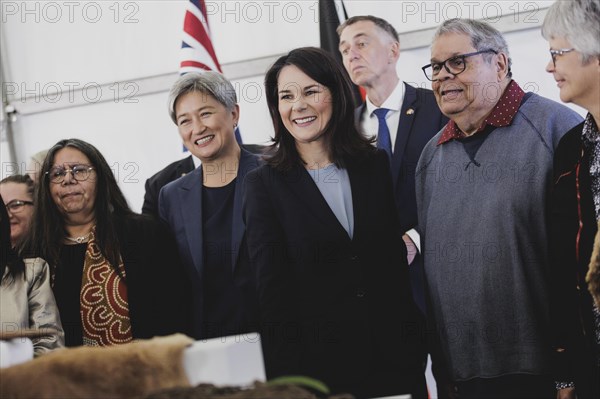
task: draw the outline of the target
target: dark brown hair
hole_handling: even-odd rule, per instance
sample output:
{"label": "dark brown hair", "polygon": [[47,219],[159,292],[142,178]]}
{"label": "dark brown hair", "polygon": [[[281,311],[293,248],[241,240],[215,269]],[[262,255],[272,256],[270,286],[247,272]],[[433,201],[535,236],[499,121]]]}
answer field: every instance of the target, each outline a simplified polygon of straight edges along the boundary
{"label": "dark brown hair", "polygon": [[96,196],[95,201],[96,239],[103,254],[113,267],[117,268],[119,263],[120,249],[117,234],[116,219],[134,215],[118,185],[110,167],[101,153],[92,145],[82,140],[76,139],[66,139],[58,142],[50,149],[42,165],[36,198],[36,208],[34,212],[34,222],[31,247],[36,256],[44,258],[54,270],[58,262],[63,241],[67,234],[64,225],[63,216],[58,209],[50,193],[50,182],[46,173],[53,167],[55,155],[60,150],[67,147],[79,150],[88,158],[96,173]]}
{"label": "dark brown hair", "polygon": [[332,113],[331,118],[325,127],[325,135],[328,139],[331,160],[339,167],[344,167],[344,156],[355,157],[376,150],[372,145],[374,138],[365,138],[357,129],[354,118],[354,114],[356,106],[353,95],[351,83],[346,72],[330,54],[321,49],[312,47],[305,47],[296,49],[279,58],[267,72],[265,78],[265,83],[267,103],[274,127],[275,133],[270,151],[271,156],[266,159],[267,163],[279,170],[285,171],[300,163],[304,163],[297,151],[294,138],[284,125],[278,109],[279,98],[278,91],[278,78],[282,69],[287,66],[295,66],[312,79],[330,90],[332,98]]}

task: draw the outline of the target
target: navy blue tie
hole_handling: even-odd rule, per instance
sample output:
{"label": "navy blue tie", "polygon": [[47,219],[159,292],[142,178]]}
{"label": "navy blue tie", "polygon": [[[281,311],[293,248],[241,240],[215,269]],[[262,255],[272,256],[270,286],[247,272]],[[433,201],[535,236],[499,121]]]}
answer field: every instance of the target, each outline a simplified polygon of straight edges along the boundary
{"label": "navy blue tie", "polygon": [[391,141],[389,129],[386,122],[386,116],[389,110],[385,108],[378,108],[372,112],[377,116],[379,124],[378,132],[377,137],[377,147],[386,151],[391,160],[392,154]]}

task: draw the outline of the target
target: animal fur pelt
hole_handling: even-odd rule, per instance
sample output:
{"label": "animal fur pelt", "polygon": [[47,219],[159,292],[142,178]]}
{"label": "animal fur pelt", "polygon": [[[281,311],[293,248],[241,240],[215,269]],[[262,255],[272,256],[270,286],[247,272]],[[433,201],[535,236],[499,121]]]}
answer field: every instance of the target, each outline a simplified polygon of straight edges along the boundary
{"label": "animal fur pelt", "polygon": [[588,272],[586,276],[586,281],[588,284],[588,288],[590,293],[594,299],[597,307],[600,308],[600,222],[598,228],[598,233],[596,234],[592,256],[590,261],[589,268]]}
{"label": "animal fur pelt", "polygon": [[0,399],[34,398],[47,399],[93,398],[129,399],[138,398],[160,389],[190,386],[183,367],[183,350],[194,341],[181,334],[109,347],[83,347],[59,350],[22,364],[0,370]]}
{"label": "animal fur pelt", "polygon": [[[269,386],[265,383],[257,382],[251,387],[218,387],[208,384],[201,384],[192,388],[175,388],[162,390],[149,395],[144,399],[319,399],[316,395],[301,387],[287,384]],[[329,399],[354,399],[354,396],[347,394],[340,394],[342,395],[330,396]]]}

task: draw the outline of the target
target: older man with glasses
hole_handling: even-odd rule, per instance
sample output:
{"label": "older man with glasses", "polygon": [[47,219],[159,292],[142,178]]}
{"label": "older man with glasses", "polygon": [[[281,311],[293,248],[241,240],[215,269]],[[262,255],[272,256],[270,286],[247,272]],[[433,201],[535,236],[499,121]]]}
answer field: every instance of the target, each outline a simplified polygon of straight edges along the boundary
{"label": "older man with glasses", "polygon": [[432,357],[440,397],[458,395],[462,398],[549,398],[555,395],[549,367],[548,324],[548,291],[546,286],[548,254],[546,213],[548,209],[547,198],[552,182],[553,153],[562,135],[582,120],[577,114],[563,106],[532,93],[525,93],[512,78],[511,60],[506,42],[501,33],[487,23],[463,19],[452,19],[443,23],[435,32],[431,50],[431,63],[423,68],[442,112],[451,120],[424,148],[415,173],[419,228],[423,242],[424,267],[429,300],[428,313],[433,338]]}

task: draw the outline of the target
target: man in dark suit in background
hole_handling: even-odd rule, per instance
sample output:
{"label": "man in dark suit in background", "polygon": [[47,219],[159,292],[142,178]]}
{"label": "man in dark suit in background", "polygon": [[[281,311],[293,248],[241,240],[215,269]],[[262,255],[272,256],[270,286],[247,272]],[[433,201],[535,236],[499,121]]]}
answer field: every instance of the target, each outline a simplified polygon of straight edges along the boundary
{"label": "man in dark suit in background", "polygon": [[161,188],[167,184],[181,177],[194,170],[196,166],[192,155],[187,156],[189,157],[173,162],[146,180],[144,202],[142,208],[142,213],[152,215],[158,217],[158,199]]}
{"label": "man in dark suit in background", "polygon": [[447,123],[447,119],[440,111],[431,90],[416,88],[399,80],[396,68],[400,53],[399,36],[393,26],[383,19],[372,16],[355,16],[345,21],[337,30],[340,37],[339,49],[342,55],[344,65],[354,83],[364,88],[367,94],[366,100],[356,111],[357,122],[364,134],[377,137],[377,146],[385,150],[390,157],[390,161],[395,199],[405,243],[407,247],[413,295],[418,306],[424,311],[422,264],[419,254],[420,237],[414,229],[417,225],[417,213],[415,193],[415,169],[423,148],[428,141]]}
{"label": "man in dark suit in background", "polygon": [[[161,188],[173,181],[184,176],[194,170],[200,163],[199,159],[194,159],[193,155],[190,155],[183,159],[173,162],[146,180],[144,202],[142,208],[142,213],[152,215],[158,217],[158,199]],[[240,145],[240,147],[254,154],[262,154],[266,147],[258,144]]]}

